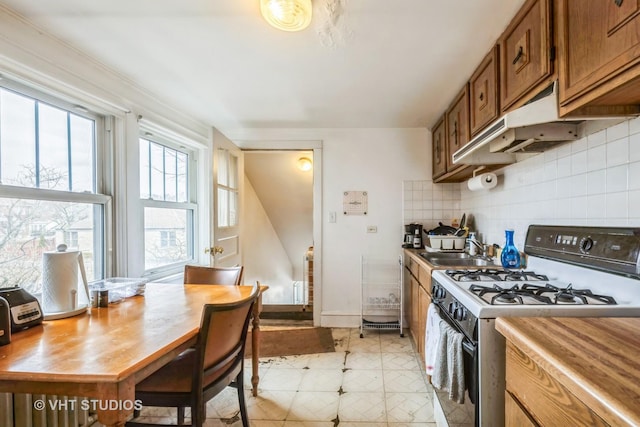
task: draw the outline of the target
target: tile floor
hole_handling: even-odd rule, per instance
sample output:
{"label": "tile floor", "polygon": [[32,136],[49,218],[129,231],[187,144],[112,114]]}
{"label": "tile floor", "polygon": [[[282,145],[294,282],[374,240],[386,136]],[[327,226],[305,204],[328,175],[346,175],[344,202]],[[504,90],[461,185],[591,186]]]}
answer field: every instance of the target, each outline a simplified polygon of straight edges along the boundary
{"label": "tile floor", "polygon": [[[386,331],[366,330],[364,339],[359,337],[360,329],[333,329],[333,336],[336,343],[336,352],[286,357],[261,358],[259,369],[260,380],[258,397],[251,396],[250,387],[251,366],[250,359],[246,359],[245,371],[246,377],[245,384],[249,417],[252,427],[364,427],[436,426],[433,413],[433,391],[427,383],[408,334],[401,338],[396,331]],[[207,406],[207,427],[240,426],[236,390],[228,387],[224,392],[210,401]],[[142,414],[150,422],[167,422],[160,419],[170,416],[172,410],[155,408],[144,408]]]}

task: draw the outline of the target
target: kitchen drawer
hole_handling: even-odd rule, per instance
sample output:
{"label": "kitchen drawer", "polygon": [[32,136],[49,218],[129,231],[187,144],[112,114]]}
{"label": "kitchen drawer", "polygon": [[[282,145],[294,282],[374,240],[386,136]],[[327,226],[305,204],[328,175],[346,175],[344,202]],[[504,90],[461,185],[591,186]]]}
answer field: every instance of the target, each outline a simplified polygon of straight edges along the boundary
{"label": "kitchen drawer", "polygon": [[418,279],[422,288],[425,290],[428,295],[431,295],[431,271],[428,269],[422,266],[419,267],[419,272]]}
{"label": "kitchen drawer", "polygon": [[607,426],[609,425],[587,406],[570,392],[549,373],[511,342],[507,340],[506,357],[506,387],[508,392],[512,394],[526,412],[539,424],[545,426],[588,426],[592,427]]}

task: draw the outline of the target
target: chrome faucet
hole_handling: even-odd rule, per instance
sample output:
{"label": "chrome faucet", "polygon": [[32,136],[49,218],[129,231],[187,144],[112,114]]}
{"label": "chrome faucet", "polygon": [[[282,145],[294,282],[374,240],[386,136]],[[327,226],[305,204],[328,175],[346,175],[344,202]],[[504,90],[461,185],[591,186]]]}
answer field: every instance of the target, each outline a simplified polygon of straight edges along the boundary
{"label": "chrome faucet", "polygon": [[476,248],[480,250],[481,256],[481,257],[491,261],[491,256],[490,258],[487,254],[488,247],[487,245],[482,243],[475,239],[475,235],[467,239],[470,245],[470,249],[469,251],[470,255],[476,255],[471,249],[471,245],[475,246]]}

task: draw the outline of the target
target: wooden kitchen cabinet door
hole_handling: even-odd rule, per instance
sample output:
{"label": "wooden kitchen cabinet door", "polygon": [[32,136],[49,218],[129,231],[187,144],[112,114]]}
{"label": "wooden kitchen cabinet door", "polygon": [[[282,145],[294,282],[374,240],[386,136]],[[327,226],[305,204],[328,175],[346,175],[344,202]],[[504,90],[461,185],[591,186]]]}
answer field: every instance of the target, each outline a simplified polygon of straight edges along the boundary
{"label": "wooden kitchen cabinet door", "polygon": [[560,102],[562,115],[620,114],[640,112],[640,0],[602,0],[598,1],[582,0],[560,0],[558,4],[558,27]]}
{"label": "wooden kitchen cabinet door", "polygon": [[534,94],[552,81],[553,67],[553,59],[552,52],[553,44],[550,0],[528,0],[514,18],[499,40],[500,70],[500,87],[501,107],[503,112],[519,105],[519,101],[525,102],[527,93]]}
{"label": "wooden kitchen cabinet door", "polygon": [[429,305],[431,302],[431,297],[422,286],[419,286],[418,293],[418,297],[419,301],[418,304],[419,316],[418,333],[419,337],[417,341],[418,348],[417,349],[420,356],[421,361],[424,367],[425,359],[425,351],[426,329],[426,325],[428,309]]}
{"label": "wooden kitchen cabinet door", "polygon": [[445,174],[447,170],[447,149],[446,144],[445,121],[443,116],[436,124],[433,129],[432,136],[432,166],[433,164],[432,175],[434,180],[439,177]]}
{"label": "wooden kitchen cabinet door", "polygon": [[499,102],[499,84],[498,75],[499,65],[498,46],[495,46],[484,59],[471,77],[469,87],[470,109],[470,129],[471,137],[475,136],[489,124],[498,119],[500,113]]}
{"label": "wooden kitchen cabinet door", "polygon": [[461,166],[459,165],[454,165],[452,161],[453,152],[454,153],[468,143],[470,139],[469,112],[469,106],[468,85],[465,86],[455,99],[446,114],[447,146],[448,150],[446,158],[447,172],[450,172]]}

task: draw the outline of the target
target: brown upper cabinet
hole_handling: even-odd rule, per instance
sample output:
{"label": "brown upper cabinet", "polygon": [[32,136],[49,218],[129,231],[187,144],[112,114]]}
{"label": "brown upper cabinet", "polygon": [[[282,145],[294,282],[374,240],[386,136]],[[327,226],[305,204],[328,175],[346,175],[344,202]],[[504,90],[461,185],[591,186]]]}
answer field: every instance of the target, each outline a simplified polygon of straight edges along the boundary
{"label": "brown upper cabinet", "polygon": [[434,181],[438,178],[446,173],[447,163],[446,164],[447,153],[445,135],[445,120],[443,116],[436,124],[433,129],[432,136],[432,162],[433,166],[432,170],[432,174]]}
{"label": "brown upper cabinet", "polygon": [[433,129],[432,139],[433,147],[433,171],[432,175],[435,182],[458,182],[471,176],[473,172],[473,167],[465,165],[454,165],[452,162],[452,154],[467,143],[470,139],[469,114],[469,108],[468,83],[464,87],[454,100],[445,114],[444,119],[436,124]]}
{"label": "brown upper cabinet", "polygon": [[558,5],[558,29],[560,100],[560,114],[569,116],[622,114],[640,114],[640,0],[559,0]]}
{"label": "brown upper cabinet", "polygon": [[469,111],[468,85],[466,85],[454,100],[446,114],[448,151],[447,162],[447,171],[451,171],[457,166],[452,163],[452,155],[470,140]]}
{"label": "brown upper cabinet", "polygon": [[471,136],[474,136],[486,126],[498,119],[500,113],[499,102],[499,81],[498,66],[499,60],[498,53],[499,49],[496,45],[484,59],[471,77],[469,85],[470,111],[470,130]]}
{"label": "brown upper cabinet", "polygon": [[[550,0],[528,0],[516,15],[500,38],[499,42],[500,56],[500,85],[501,107],[503,112],[523,104],[527,100],[525,95],[539,91],[554,79],[553,73],[554,67],[553,38]],[[584,0],[585,4],[591,0]],[[583,3],[579,0],[575,3]]]}

